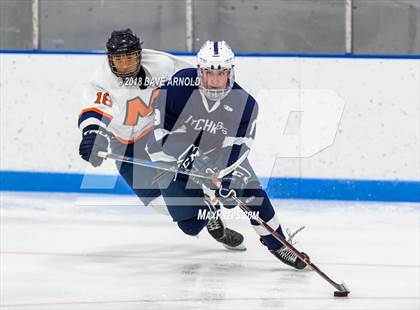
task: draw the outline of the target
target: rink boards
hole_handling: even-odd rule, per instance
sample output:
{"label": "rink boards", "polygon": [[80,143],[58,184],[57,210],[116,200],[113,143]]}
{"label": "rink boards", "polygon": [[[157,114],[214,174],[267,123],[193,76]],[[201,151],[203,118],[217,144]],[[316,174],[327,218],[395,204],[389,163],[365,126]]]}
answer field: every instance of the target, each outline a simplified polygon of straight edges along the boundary
{"label": "rink boards", "polygon": [[[420,201],[419,165],[420,129],[419,59],[282,57],[256,57],[237,57],[236,80],[256,98],[260,107],[256,139],[250,159],[272,198],[282,198],[402,201]],[[91,168],[77,156],[80,133],[77,128],[77,119],[84,89],[94,69],[100,62],[104,54],[68,54],[0,53],[0,64],[2,71],[0,82],[1,98],[1,175],[0,190],[17,191],[100,192],[123,194],[130,193],[126,186],[116,178],[114,165],[110,162],[98,169]],[[79,188],[86,178],[90,179],[89,188]],[[193,62],[192,56],[179,56]]]}

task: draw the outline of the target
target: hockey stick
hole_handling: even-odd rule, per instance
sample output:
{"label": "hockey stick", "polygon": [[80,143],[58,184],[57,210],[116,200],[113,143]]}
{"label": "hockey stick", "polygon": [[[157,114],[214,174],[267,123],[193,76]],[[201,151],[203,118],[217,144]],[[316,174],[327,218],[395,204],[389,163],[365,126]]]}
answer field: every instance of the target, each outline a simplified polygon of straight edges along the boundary
{"label": "hockey stick", "polygon": [[194,171],[189,170],[181,168],[176,165],[173,165],[160,162],[156,162],[144,160],[140,158],[130,157],[102,151],[99,151],[97,155],[104,159],[111,159],[122,162],[125,162],[145,167],[157,169],[164,172],[158,175],[153,179],[153,183],[167,173],[182,174],[186,175],[200,178],[205,179],[212,180],[214,184],[218,184],[218,179],[222,178],[233,171],[245,160],[247,156],[249,151],[245,152],[237,161],[226,169],[221,171],[217,173],[212,172],[211,174],[202,172]]}
{"label": "hockey stick", "polygon": [[[168,174],[168,172],[166,171],[162,171],[159,173],[153,178],[152,183],[153,184],[157,182],[159,180],[164,176]],[[216,149],[214,148],[209,151],[202,154],[207,155]]]}
{"label": "hockey stick", "polygon": [[[148,161],[137,158],[130,157],[104,152],[98,152],[98,156],[107,159],[107,158],[119,161],[156,169],[164,171],[171,172],[175,174],[179,173],[195,177],[191,179],[198,184],[201,183],[198,179],[208,179],[212,181],[212,183],[219,187],[221,183],[217,175],[197,172],[192,172],[188,170],[179,168],[178,166],[157,162]],[[313,270],[317,273],[325,280],[338,290],[334,292],[334,296],[339,297],[346,297],[350,292],[344,282],[340,284],[335,282],[323,272],[314,264],[310,260],[309,258],[304,256],[291,244],[280,235],[269,225],[259,217],[252,217],[255,220],[263,227],[277,240],[292,251],[292,252],[304,262]],[[236,202],[239,207],[247,214],[251,217],[252,210],[234,194],[229,197],[229,198]],[[218,199],[215,196],[210,199]]]}
{"label": "hockey stick", "polygon": [[186,169],[180,168],[176,165],[172,165],[160,162],[156,162],[144,160],[139,158],[131,157],[110,153],[99,151],[97,156],[106,159],[112,159],[117,161],[129,163],[145,167],[151,168],[176,174],[182,174],[199,178],[213,180],[217,181],[218,176],[216,175],[198,172],[192,172]]}
{"label": "hockey stick", "polygon": [[234,195],[231,195],[229,198],[236,202],[239,207],[251,218],[255,220],[271,234],[274,238],[280,242],[289,249],[299,258],[304,262],[313,270],[334,287],[339,291],[334,291],[334,296],[339,297],[344,297],[351,293],[343,281],[341,284],[335,282],[322,271],[314,264],[310,261],[309,257],[306,257],[299,252],[296,248],[280,235],[269,225],[258,216],[251,215],[252,211],[249,207]]}
{"label": "hockey stick", "polygon": [[[209,173],[213,175],[214,178],[220,179],[229,174],[238,168],[247,157],[249,152],[249,150],[247,150],[242,156],[235,161],[235,162],[225,169],[217,172],[217,173],[209,169]],[[157,175],[153,180],[153,183],[157,182],[157,181],[167,173],[166,171],[163,171]],[[214,151],[216,149],[214,148],[204,153],[203,154],[203,155],[207,155]]]}

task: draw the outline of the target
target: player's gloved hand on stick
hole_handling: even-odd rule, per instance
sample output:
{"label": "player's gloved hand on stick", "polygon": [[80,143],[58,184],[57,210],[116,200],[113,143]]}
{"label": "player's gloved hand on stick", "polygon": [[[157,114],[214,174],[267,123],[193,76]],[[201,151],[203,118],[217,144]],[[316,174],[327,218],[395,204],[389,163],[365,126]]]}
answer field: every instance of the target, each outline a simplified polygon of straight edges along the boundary
{"label": "player's gloved hand on stick", "polygon": [[179,166],[180,168],[191,171],[199,171],[204,173],[208,172],[209,174],[213,171],[208,169],[212,167],[211,159],[207,156],[203,154],[202,153],[199,148],[193,145],[191,145],[186,155],[183,160]]}
{"label": "player's gloved hand on stick", "polygon": [[234,171],[221,179],[221,185],[216,192],[217,197],[221,200],[225,207],[230,208],[228,207],[233,207],[237,204],[232,203],[232,202],[229,198],[232,196],[241,197],[243,196],[243,192],[246,187],[251,176],[248,170],[240,166]]}
{"label": "player's gloved hand on stick", "polygon": [[104,128],[97,125],[90,125],[83,129],[82,140],[79,147],[79,153],[81,157],[85,160],[89,162],[95,167],[101,165],[104,159],[98,156],[98,152],[101,151],[107,152],[109,144],[109,137],[108,132]]}
{"label": "player's gloved hand on stick", "polygon": [[[216,172],[214,168],[215,165],[212,159],[206,155],[202,154],[201,150],[197,146],[191,145],[188,150],[186,155],[178,167],[184,170],[194,172],[199,172],[207,174],[210,176]],[[191,181],[198,185],[205,185],[207,188],[215,190],[218,188],[219,184],[212,183],[214,181],[210,179],[201,178],[190,175],[189,178]]]}
{"label": "player's gloved hand on stick", "polygon": [[[218,184],[213,183],[213,181],[208,179],[198,178],[190,176],[191,180],[198,184],[202,184],[211,189],[215,190],[216,195],[226,207],[233,207],[235,206],[230,199],[231,196],[241,197],[251,175],[249,171],[240,166],[231,173],[223,177]],[[186,170],[204,172],[210,174],[217,173],[219,170],[215,163],[207,156],[202,154],[201,153],[198,147],[192,146],[179,167]]]}

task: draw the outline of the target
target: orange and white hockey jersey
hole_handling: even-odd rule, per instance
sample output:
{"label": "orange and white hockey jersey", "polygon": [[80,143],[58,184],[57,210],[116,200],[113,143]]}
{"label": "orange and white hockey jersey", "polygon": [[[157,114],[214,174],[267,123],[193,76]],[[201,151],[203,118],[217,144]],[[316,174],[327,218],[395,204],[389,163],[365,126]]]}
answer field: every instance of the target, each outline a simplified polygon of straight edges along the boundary
{"label": "orange and white hockey jersey", "polygon": [[141,65],[147,75],[145,79],[154,85],[141,90],[137,83],[140,82],[135,79],[122,79],[113,74],[109,66],[107,57],[105,55],[102,65],[95,73],[84,95],[83,108],[79,116],[78,127],[82,130],[87,126],[95,124],[103,127],[113,134],[118,141],[125,144],[130,144],[140,139],[153,130],[154,113],[153,110],[153,101],[157,97],[159,84],[163,80],[168,80],[173,74],[182,69],[194,66],[175,56],[166,53],[148,49],[142,49]]}

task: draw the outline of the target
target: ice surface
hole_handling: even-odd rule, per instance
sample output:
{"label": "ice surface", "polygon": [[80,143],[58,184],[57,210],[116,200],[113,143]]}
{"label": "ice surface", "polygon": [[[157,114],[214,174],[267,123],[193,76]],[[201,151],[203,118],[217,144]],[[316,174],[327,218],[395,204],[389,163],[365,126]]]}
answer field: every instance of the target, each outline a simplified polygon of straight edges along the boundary
{"label": "ice surface", "polygon": [[310,255],[313,262],[339,283],[343,279],[352,291],[348,298],[334,298],[332,287],[312,271],[295,271],[275,259],[259,242],[256,234],[245,219],[229,221],[229,226],[242,232],[245,236],[248,250],[244,252],[229,252],[211,239],[205,230],[200,235],[199,239],[184,235],[170,219],[147,208],[138,206],[136,197],[96,195],[6,193],[1,194],[1,246],[0,309],[240,309],[289,309],[293,310],[326,309],[420,309],[420,269],[419,265],[420,231],[420,204],[300,201],[284,200],[275,202],[278,216],[283,226],[295,229],[302,225],[308,227],[297,236],[297,247]]}

